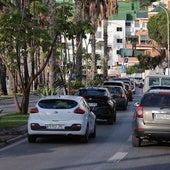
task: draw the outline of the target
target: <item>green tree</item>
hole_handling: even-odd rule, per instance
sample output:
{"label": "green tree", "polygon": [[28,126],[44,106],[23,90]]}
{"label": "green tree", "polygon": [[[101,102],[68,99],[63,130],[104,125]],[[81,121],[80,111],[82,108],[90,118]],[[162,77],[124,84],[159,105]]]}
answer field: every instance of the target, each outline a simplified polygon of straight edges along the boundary
{"label": "green tree", "polygon": [[[27,113],[28,109],[30,89],[32,85],[34,80],[41,74],[48,62],[55,44],[56,40],[56,35],[53,40],[50,36],[48,32],[48,22],[44,22],[43,28],[38,25],[41,21],[39,17],[35,18],[30,11],[29,8],[31,4],[27,3],[22,5],[20,8],[15,8],[15,10],[11,10],[1,15],[0,20],[0,57],[2,61],[6,67],[9,75],[12,82],[12,91],[17,110],[18,112],[23,114]],[[41,68],[39,68],[35,73],[35,59],[36,61],[35,52],[41,47],[43,53],[40,55],[45,57],[43,58],[44,62]],[[18,89],[22,94],[22,99],[21,104],[18,99],[17,96]],[[29,70],[29,65],[31,65],[31,70]]]}
{"label": "green tree", "polygon": [[139,68],[141,68],[144,70],[142,71],[149,69],[155,69],[155,67],[159,65],[159,63],[160,65],[163,59],[162,60],[161,56],[152,57],[149,55],[144,55],[142,54],[138,56],[137,57],[139,61]]}
{"label": "green tree", "polygon": [[127,74],[140,73],[144,72],[146,70],[151,70],[156,68],[156,66],[160,65],[162,63],[163,59],[160,55],[158,56],[152,57],[149,55],[145,55],[141,54],[138,56],[137,57],[139,61],[139,65],[132,66],[128,68],[127,68],[126,72]]}
{"label": "green tree", "polygon": [[147,25],[149,37],[154,40],[163,47],[167,47],[167,17],[165,12],[163,11],[160,12],[156,15],[152,16],[149,20]]}

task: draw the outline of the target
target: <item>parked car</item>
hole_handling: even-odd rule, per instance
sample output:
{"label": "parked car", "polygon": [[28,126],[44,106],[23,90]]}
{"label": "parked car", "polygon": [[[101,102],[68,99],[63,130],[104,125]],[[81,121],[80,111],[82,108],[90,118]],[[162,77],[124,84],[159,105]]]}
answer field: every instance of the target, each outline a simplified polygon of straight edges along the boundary
{"label": "parked car", "polygon": [[110,124],[114,124],[112,123],[116,122],[116,102],[112,97],[108,89],[103,87],[83,87],[85,88],[80,88],[76,93],[75,95],[83,96],[86,100],[94,113],[96,115],[96,119],[100,119],[107,120],[107,122]]}
{"label": "parked car", "polygon": [[149,141],[154,140],[158,141],[162,141],[162,140],[166,141],[170,140],[170,90],[168,89],[152,89],[144,94],[141,99],[140,102],[135,103],[135,109],[132,124],[132,133],[133,131],[132,138],[132,144],[135,148],[140,146],[142,141],[146,139]]}
{"label": "parked car", "polygon": [[95,114],[91,111],[89,106],[83,97],[79,96],[69,95],[71,96],[65,95],[56,95],[52,96],[47,96],[42,98],[37,102],[36,107],[31,109],[28,121],[28,141],[32,143],[32,142],[36,142],[36,138],[46,136],[53,135],[74,136],[79,136],[81,140],[81,142],[87,143],[89,138],[89,135],[93,137],[97,136],[96,135],[96,118]]}
{"label": "parked car", "polygon": [[110,92],[114,100],[116,101],[117,105],[117,109],[121,109],[126,110],[128,105],[128,100],[127,96],[125,92],[121,86],[106,85],[103,87],[106,87]]}

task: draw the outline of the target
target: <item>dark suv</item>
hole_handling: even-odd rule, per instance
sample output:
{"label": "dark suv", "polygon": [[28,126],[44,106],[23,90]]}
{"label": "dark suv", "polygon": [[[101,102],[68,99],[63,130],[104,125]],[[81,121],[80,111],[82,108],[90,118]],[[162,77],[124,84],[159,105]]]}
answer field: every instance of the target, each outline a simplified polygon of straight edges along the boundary
{"label": "dark suv", "polygon": [[170,90],[168,89],[152,89],[144,94],[140,102],[134,104],[136,108],[135,109],[132,124],[132,146],[136,147],[140,146],[142,141],[145,140],[152,141],[150,140],[155,140],[160,142],[163,141],[169,141],[170,139]]}
{"label": "dark suv", "polygon": [[116,122],[116,101],[112,98],[111,94],[107,88],[99,87],[88,87],[86,88],[81,88],[77,91],[75,95],[83,96],[85,98],[93,112],[96,116],[97,119],[101,119],[108,120],[106,121],[110,124],[114,124],[112,123]]}

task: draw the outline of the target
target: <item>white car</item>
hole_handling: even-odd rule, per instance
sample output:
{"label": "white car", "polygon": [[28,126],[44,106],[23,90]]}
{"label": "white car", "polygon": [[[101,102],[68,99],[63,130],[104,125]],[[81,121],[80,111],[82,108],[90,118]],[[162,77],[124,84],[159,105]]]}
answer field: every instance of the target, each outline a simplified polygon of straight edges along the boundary
{"label": "white car", "polygon": [[75,136],[80,136],[80,141],[84,143],[87,143],[90,135],[93,139],[96,135],[96,118],[95,114],[91,111],[89,106],[83,97],[79,96],[67,95],[56,95],[52,96],[47,96],[40,99],[37,103],[35,108],[30,109],[30,112],[28,120],[28,140],[30,143],[34,143],[38,137],[46,136],[48,135],[52,135]]}

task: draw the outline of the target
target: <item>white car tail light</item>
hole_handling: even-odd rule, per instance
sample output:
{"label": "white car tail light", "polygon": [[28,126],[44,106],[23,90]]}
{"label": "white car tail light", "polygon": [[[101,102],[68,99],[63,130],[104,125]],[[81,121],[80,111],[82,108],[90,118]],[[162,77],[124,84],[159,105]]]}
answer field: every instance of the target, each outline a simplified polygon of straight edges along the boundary
{"label": "white car tail light", "polygon": [[76,108],[74,111],[74,113],[79,114],[84,114],[85,112],[86,111],[80,108]]}
{"label": "white car tail light", "polygon": [[30,111],[31,115],[33,113],[38,113],[39,111],[37,107],[33,107],[35,108],[31,108]]}

